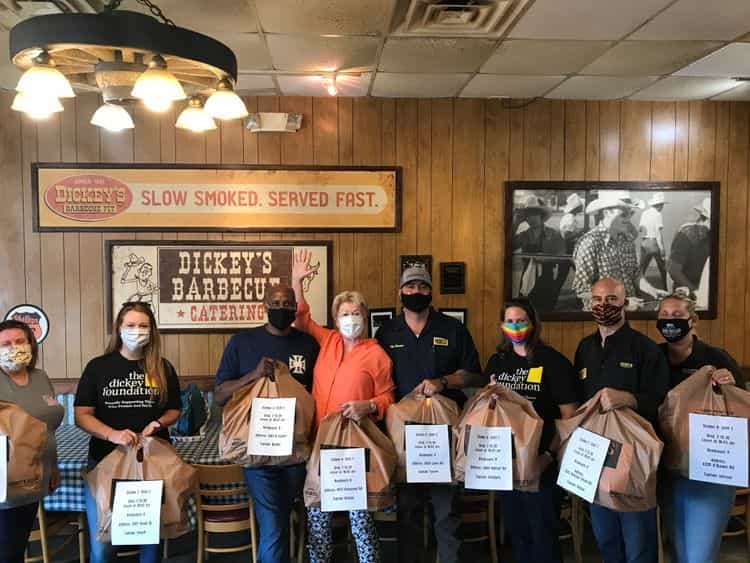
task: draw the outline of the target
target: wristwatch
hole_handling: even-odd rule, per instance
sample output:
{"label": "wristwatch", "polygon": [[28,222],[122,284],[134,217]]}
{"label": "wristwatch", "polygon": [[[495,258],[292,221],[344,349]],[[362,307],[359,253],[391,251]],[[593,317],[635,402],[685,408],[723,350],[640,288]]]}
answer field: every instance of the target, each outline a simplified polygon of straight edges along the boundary
{"label": "wristwatch", "polygon": [[158,425],[157,431],[162,429],[164,428],[164,424],[158,419],[155,420],[155,421]]}
{"label": "wristwatch", "polygon": [[447,378],[446,376],[442,376],[441,378],[440,376],[440,381],[443,386],[443,391],[444,391],[448,389],[448,383]]}
{"label": "wristwatch", "polygon": [[369,406],[370,414],[373,414],[377,412],[377,406],[375,402],[371,400],[370,402],[369,400]]}

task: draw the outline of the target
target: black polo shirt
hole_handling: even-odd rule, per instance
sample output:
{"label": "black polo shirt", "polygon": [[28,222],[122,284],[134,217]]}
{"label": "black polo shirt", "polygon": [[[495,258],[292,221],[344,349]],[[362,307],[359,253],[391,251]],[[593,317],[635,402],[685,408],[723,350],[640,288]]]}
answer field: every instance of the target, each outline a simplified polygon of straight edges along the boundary
{"label": "black polo shirt", "polygon": [[668,391],[669,379],[669,371],[666,359],[656,343],[643,334],[632,329],[627,322],[619,330],[607,337],[603,347],[601,337],[598,331],[584,338],[579,345],[576,352],[574,366],[582,381],[584,401],[588,400],[600,390],[607,387],[632,393],[636,398],[638,404],[636,410],[642,416],[653,423],[656,421],[658,408]]}
{"label": "black polo shirt", "polygon": [[[702,367],[710,365],[720,369],[728,369],[734,377],[737,386],[745,390],[746,379],[743,371],[732,357],[723,349],[711,346],[693,336],[692,352],[682,363],[674,365],[669,364],[670,377],[669,384],[670,390]],[[666,342],[658,345],[667,359],[668,357],[668,346]]]}
{"label": "black polo shirt", "polygon": [[[478,354],[470,333],[462,323],[431,308],[427,323],[418,338],[406,323],[403,313],[380,327],[376,334],[376,338],[393,362],[393,378],[396,385],[395,392],[397,401],[410,392],[425,379],[437,378],[451,374],[460,369],[476,374],[482,373]],[[462,406],[467,398],[460,389],[447,389],[442,394],[452,399]]]}

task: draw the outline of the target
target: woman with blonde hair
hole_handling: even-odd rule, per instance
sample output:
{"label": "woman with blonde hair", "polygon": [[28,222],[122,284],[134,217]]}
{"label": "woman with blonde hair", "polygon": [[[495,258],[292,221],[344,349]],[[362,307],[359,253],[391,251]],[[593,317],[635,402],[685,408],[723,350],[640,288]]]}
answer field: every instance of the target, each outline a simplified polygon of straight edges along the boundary
{"label": "woman with blonde hair", "polygon": [[[314,337],[321,348],[314,368],[312,393],[316,406],[316,419],[318,423],[328,414],[338,412],[356,421],[369,416],[376,420],[382,420],[389,405],[394,402],[391,360],[375,339],[366,337],[365,321],[368,317],[368,309],[362,295],[355,291],[342,292],[334,298],[331,311],[337,328],[333,330],[322,327],[311,318],[310,309],[304,295],[302,281],[316,270],[309,267],[309,251],[295,252],[292,273],[292,284],[297,304],[296,327]],[[373,518],[366,509],[348,512],[360,563],[376,563],[380,561],[379,539]],[[311,563],[328,563],[333,556],[331,521],[331,513],[322,512],[319,508],[308,508],[308,525]]]}
{"label": "woman with blonde hair", "polygon": [[[75,420],[77,425],[92,436],[89,445],[88,470],[92,469],[119,445],[128,446],[136,444],[141,437],[154,436],[169,440],[168,427],[179,418],[181,407],[179,382],[174,367],[161,354],[161,341],[155,318],[149,305],[139,302],[128,302],[123,305],[116,318],[111,338],[104,355],[92,359],[86,367],[79,382],[75,402]],[[86,485],[85,496],[91,551],[90,563],[116,562],[116,550],[110,543],[97,541],[97,508],[94,496]],[[161,547],[157,545],[140,546],[140,563],[155,563],[161,560]]]}
{"label": "woman with blonde hair", "polygon": [[[667,520],[673,520],[674,537],[675,563],[710,563],[718,561],[718,555],[722,534],[726,528],[734,501],[735,487],[690,480],[677,474],[670,474],[667,479],[668,499],[665,515]],[[696,371],[706,366],[711,366],[713,385],[737,385],[745,389],[744,374],[734,359],[725,350],[703,343],[696,334],[698,319],[695,302],[682,292],[676,292],[661,299],[658,311],[657,327],[666,342],[659,345],[668,360],[670,375],[669,389],[673,388]]]}

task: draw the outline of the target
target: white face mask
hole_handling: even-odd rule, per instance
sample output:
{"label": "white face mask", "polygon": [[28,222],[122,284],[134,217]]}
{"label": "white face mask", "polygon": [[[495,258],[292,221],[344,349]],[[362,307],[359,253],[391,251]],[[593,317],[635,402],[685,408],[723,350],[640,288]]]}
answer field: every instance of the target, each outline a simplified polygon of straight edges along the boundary
{"label": "white face mask", "polygon": [[364,327],[364,323],[361,315],[346,315],[344,316],[339,316],[338,318],[339,332],[346,338],[352,340],[357,339],[363,333]]}
{"label": "white face mask", "polygon": [[7,373],[17,373],[23,370],[30,365],[32,358],[31,344],[21,344],[0,348],[0,368]]}
{"label": "white face mask", "polygon": [[135,352],[140,350],[148,344],[150,340],[150,330],[147,328],[124,328],[119,332],[123,343],[130,352]]}

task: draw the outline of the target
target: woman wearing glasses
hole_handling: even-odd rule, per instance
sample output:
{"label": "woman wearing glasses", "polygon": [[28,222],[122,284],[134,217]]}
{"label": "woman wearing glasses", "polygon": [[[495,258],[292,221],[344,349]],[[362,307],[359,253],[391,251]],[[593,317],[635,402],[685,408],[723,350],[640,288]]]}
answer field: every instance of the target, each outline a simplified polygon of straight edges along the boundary
{"label": "woman wearing glasses", "polygon": [[[338,412],[356,421],[369,416],[381,421],[388,407],[394,401],[391,359],[374,339],[366,337],[365,321],[368,317],[367,306],[361,294],[354,291],[342,292],[335,297],[331,309],[337,330],[321,327],[311,318],[310,309],[304,295],[302,281],[316,270],[309,267],[309,251],[295,252],[292,273],[292,283],[297,304],[296,327],[314,337],[321,348],[314,368],[312,393],[316,406],[316,419],[318,423],[328,414]],[[308,525],[311,563],[328,563],[332,559],[333,546],[331,524],[331,513],[323,512],[318,508],[308,508]],[[349,512],[350,521],[360,563],[376,563],[380,561],[379,541],[374,521],[366,509]]]}
{"label": "woman wearing glasses", "polygon": [[[75,423],[92,436],[90,440],[88,470],[92,469],[119,445],[128,446],[137,443],[139,437],[156,436],[169,440],[168,427],[179,418],[181,407],[180,387],[173,365],[161,356],[161,342],[154,315],[147,303],[130,302],[123,305],[117,316],[110,341],[104,355],[92,359],[85,368],[78,386],[75,402]],[[95,499],[88,486],[84,488],[91,549],[90,563],[114,562],[116,558],[115,548],[108,542],[97,541],[97,509]],[[140,546],[140,563],[153,563],[161,560],[161,545]]]}

